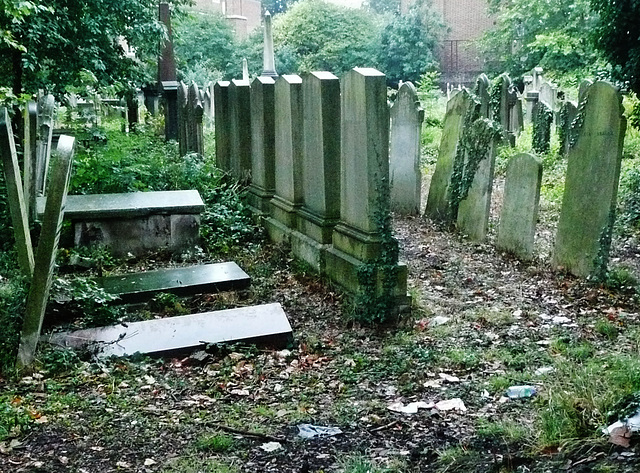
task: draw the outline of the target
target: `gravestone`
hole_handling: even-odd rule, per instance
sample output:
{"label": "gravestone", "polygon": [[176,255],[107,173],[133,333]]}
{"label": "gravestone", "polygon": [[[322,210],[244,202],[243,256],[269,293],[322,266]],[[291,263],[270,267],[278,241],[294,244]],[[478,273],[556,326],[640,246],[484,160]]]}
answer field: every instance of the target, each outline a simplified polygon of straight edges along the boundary
{"label": "gravestone", "polygon": [[11,126],[11,121],[7,109],[3,107],[0,111],[0,151],[2,159],[4,175],[9,207],[17,250],[19,267],[23,275],[30,277],[34,270],[34,259],[33,250],[29,228],[29,219],[27,213],[25,199],[15,143]]}
{"label": "gravestone", "polygon": [[539,93],[536,91],[529,91],[525,93],[524,102],[525,100],[525,121],[528,123],[533,123],[534,119],[534,111],[535,107],[539,100]]}
{"label": "gravestone", "polygon": [[182,157],[188,152],[190,135],[189,131],[188,110],[188,87],[182,80],[178,85],[177,93],[178,117],[178,134],[179,152]]}
{"label": "gravestone", "polygon": [[532,114],[533,122],[533,131],[532,146],[535,151],[541,154],[548,153],[550,149],[551,131],[551,125],[553,121],[553,112],[549,106],[543,101],[539,101],[534,105]]}
{"label": "gravestone", "polygon": [[260,76],[254,79],[251,88],[251,144],[252,148],[251,159],[251,172],[252,180],[249,189],[249,203],[253,211],[260,214],[270,214],[270,201],[275,191],[275,104],[274,100],[275,84],[273,78]]}
{"label": "gravestone", "polygon": [[[486,143],[479,141],[468,144],[468,149],[464,154],[463,173],[459,184],[452,184],[465,189],[459,191],[459,200],[456,225],[459,231],[468,236],[471,240],[480,241],[485,239],[488,229],[495,162],[495,140],[499,137],[494,134],[492,139]],[[482,135],[488,135],[492,125],[487,119],[479,119],[474,122],[473,126],[483,130]],[[470,185],[462,184],[470,179]]]}
{"label": "gravestone", "polygon": [[481,74],[477,79],[475,84],[474,93],[477,99],[480,103],[480,110],[479,112],[481,117],[490,118],[491,116],[491,99],[490,95],[491,83],[486,75],[487,74]]}
{"label": "gravestone", "polygon": [[406,288],[406,266],[398,264],[397,243],[392,235],[390,216],[389,180],[389,112],[387,103],[385,74],[370,68],[355,68],[344,75],[341,87],[341,181],[340,220],[333,232],[333,246],[326,251],[326,274],[335,282],[353,292],[358,293],[368,287],[379,297],[394,301],[396,310],[407,303]]}
{"label": "gravestone", "polygon": [[391,108],[390,149],[390,169],[391,209],[402,214],[418,214],[421,207],[421,187],[422,177],[420,167],[421,145],[421,130],[424,117],[424,112],[420,106],[415,87],[409,82],[404,82],[399,88],[396,100]]}
{"label": "gravestone", "polygon": [[557,128],[560,144],[560,151],[563,156],[567,156],[569,151],[571,142],[575,139],[572,132],[572,125],[577,116],[578,108],[576,104],[570,101],[565,101],[560,108]]}
{"label": "gravestone", "polygon": [[564,269],[578,276],[584,277],[592,275],[599,279],[605,275],[608,259],[621,163],[621,157],[626,125],[619,91],[609,83],[598,81],[588,88],[583,98],[584,116],[573,125],[577,128],[577,140],[569,152],[564,194],[558,226],[553,260],[554,266]]}
{"label": "gravestone", "polygon": [[23,142],[24,168],[24,173],[23,192],[25,200],[26,212],[30,222],[34,222],[36,215],[36,199],[37,195],[36,188],[36,170],[37,162],[36,158],[37,142],[37,103],[34,101],[28,101],[24,110],[24,138]]}
{"label": "gravestone", "polygon": [[222,343],[248,343],[282,347],[291,342],[292,330],[286,315],[280,304],[274,303],[255,306],[243,307],[210,312],[108,326],[63,333],[57,333],[45,338],[48,343],[73,348],[82,348],[90,351],[100,358],[112,356],[128,356],[137,353],[160,355],[182,353],[186,351]]}
{"label": "gravestone", "polygon": [[230,82],[226,81],[217,81],[214,86],[214,119],[215,135],[216,157],[216,166],[227,173],[231,171],[230,153],[231,141],[231,119],[229,97]]}
{"label": "gravestone", "polygon": [[551,111],[555,113],[558,109],[557,104],[557,87],[554,85],[546,81],[542,81],[539,90],[539,100],[547,105]]}
{"label": "gravestone", "polygon": [[510,102],[514,102],[513,103],[510,116],[510,122],[509,129],[517,136],[521,133],[524,127],[523,99],[513,87],[510,98]]}
{"label": "gravestone", "polygon": [[589,88],[593,83],[593,81],[588,79],[584,79],[580,84],[579,87],[578,100],[578,104],[582,103],[583,100],[586,95],[586,93]]}
{"label": "gravestone", "polygon": [[436,167],[430,183],[425,215],[435,220],[448,221],[452,219],[452,210],[450,204],[450,188],[455,159],[463,129],[464,120],[469,108],[476,104],[465,89],[454,94],[447,104],[447,109],[443,123],[443,128]]}
{"label": "gravestone", "polygon": [[165,126],[165,140],[169,141],[173,140],[177,141],[179,132],[178,129],[178,89],[179,83],[176,81],[163,81],[161,84],[162,93],[164,104]]}
{"label": "gravestone", "polygon": [[41,331],[53,275],[60,233],[62,226],[66,196],[70,178],[75,146],[75,138],[63,135],[59,138],[51,173],[51,183],[47,196],[46,206],[38,246],[35,257],[35,268],[26,303],[25,314],[18,354],[18,366],[29,366],[33,361]]}
{"label": "gravestone", "polygon": [[297,223],[297,211],[302,204],[303,196],[302,186],[303,126],[302,79],[297,75],[282,75],[275,82],[275,195],[271,201],[272,217],[267,220],[267,229],[272,240],[277,242],[288,241],[290,232],[296,229]]}
{"label": "gravestone", "polygon": [[188,89],[186,113],[187,127],[187,143],[186,152],[193,152],[198,154],[204,156],[203,116],[204,114],[204,108],[200,99],[200,92],[195,82],[192,82]]}
{"label": "gravestone", "polygon": [[298,212],[298,233],[293,233],[291,242],[293,253],[320,272],[324,271],[324,252],[332,240],[333,228],[339,220],[340,212],[340,82],[336,76],[328,72],[313,72],[304,77],[302,86],[303,102],[303,205]]}
{"label": "gravestone", "polygon": [[51,153],[52,137],[54,125],[55,105],[55,101],[53,95],[48,95],[42,96],[38,102],[38,108],[37,125],[38,129],[36,157],[36,192],[40,195],[44,195],[46,191],[47,175],[47,171],[49,168],[49,161]]}
{"label": "gravestone", "polygon": [[533,246],[538,213],[538,208],[542,175],[542,163],[539,158],[530,154],[523,153],[517,155],[510,160],[507,166],[502,209],[500,215],[497,239],[497,247],[501,249],[512,253],[525,260],[530,260],[533,255]]}
{"label": "gravestone", "polygon": [[230,140],[229,144],[230,170],[232,176],[236,179],[245,183],[250,180],[251,170],[251,118],[250,95],[250,85],[248,81],[239,80],[234,79],[229,86],[230,129],[229,132]]}
{"label": "gravestone", "polygon": [[108,293],[117,296],[120,303],[131,303],[147,301],[159,293],[166,292],[182,296],[187,296],[205,293],[216,293],[220,291],[246,289],[250,284],[250,278],[236,263],[230,262],[209,264],[157,270],[108,276],[96,279],[96,283]]}

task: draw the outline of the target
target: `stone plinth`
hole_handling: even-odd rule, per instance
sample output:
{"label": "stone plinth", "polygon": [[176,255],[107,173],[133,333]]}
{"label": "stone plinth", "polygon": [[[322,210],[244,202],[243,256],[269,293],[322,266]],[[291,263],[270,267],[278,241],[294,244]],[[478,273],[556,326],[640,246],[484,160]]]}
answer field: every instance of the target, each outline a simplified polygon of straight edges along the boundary
{"label": "stone plinth", "polygon": [[421,185],[422,177],[420,167],[421,146],[420,144],[422,123],[424,116],[424,112],[420,106],[415,88],[411,82],[404,82],[399,89],[396,100],[391,108],[390,159],[391,210],[403,214],[418,214],[421,207]]}
{"label": "stone plinth", "polygon": [[616,88],[609,83],[597,81],[586,90],[583,97],[584,117],[582,123],[574,124],[577,140],[569,152],[564,194],[556,238],[553,264],[578,276],[585,277],[590,275],[600,278],[605,274],[610,246],[620,172],[622,151],[626,126],[620,94]]}
{"label": "stone plinth", "polygon": [[257,77],[253,82],[251,88],[251,113],[252,179],[249,196],[250,204],[254,212],[264,214],[270,214],[270,201],[275,191],[275,104],[274,100],[275,82],[271,77]]}
{"label": "stone plinth", "polygon": [[324,267],[324,251],[331,242],[333,229],[338,221],[340,213],[340,83],[336,76],[328,72],[312,72],[303,79],[303,171],[303,206],[298,210],[297,232],[292,235],[292,249],[294,253],[317,270],[322,271]]}
{"label": "stone plinth", "polygon": [[540,159],[532,155],[523,153],[516,156],[510,160],[507,167],[502,210],[500,214],[500,220],[498,230],[497,247],[514,254],[523,259],[528,260],[532,259],[535,233],[538,214],[538,208],[542,175],[542,163]]}
{"label": "stone plinth", "polygon": [[[326,253],[326,272],[331,279],[355,293],[360,292],[365,284],[373,284],[377,296],[382,296],[383,290],[390,297],[406,302],[406,267],[397,264],[397,242],[393,239],[390,217],[388,145],[389,147],[389,113],[386,96],[386,80],[384,74],[374,69],[366,68],[355,68],[344,75],[341,92],[342,115],[341,152],[341,194],[340,221],[333,233],[333,246]],[[378,282],[383,280],[382,265],[389,267],[394,266],[395,281],[383,288]]]}

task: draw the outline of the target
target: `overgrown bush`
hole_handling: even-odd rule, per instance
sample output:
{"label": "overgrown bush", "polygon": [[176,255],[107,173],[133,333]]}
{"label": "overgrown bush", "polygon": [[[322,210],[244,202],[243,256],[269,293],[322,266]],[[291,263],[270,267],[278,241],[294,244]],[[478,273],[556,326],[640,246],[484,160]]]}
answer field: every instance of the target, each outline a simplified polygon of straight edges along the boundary
{"label": "overgrown bush", "polygon": [[23,320],[27,290],[27,285],[23,278],[19,276],[15,263],[15,252],[3,253],[0,259],[0,372],[8,372],[13,368],[19,342],[19,335]]}

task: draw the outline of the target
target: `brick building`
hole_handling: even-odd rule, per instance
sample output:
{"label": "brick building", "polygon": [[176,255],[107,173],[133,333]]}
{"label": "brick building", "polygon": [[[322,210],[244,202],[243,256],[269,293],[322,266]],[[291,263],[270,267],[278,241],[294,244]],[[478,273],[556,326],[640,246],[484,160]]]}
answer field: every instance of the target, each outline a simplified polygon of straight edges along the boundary
{"label": "brick building", "polygon": [[[462,84],[468,84],[474,81],[477,76],[484,71],[484,60],[477,49],[477,40],[489,29],[494,25],[494,19],[489,15],[487,0],[432,0],[433,5],[442,15],[449,29],[445,36],[440,52],[442,79],[443,83]],[[401,8],[404,13],[413,0],[401,0]]]}
{"label": "brick building", "polygon": [[255,28],[261,25],[261,4],[260,0],[196,0],[193,9],[197,11],[207,12],[211,12],[215,11],[223,13],[233,27],[236,33],[239,38],[244,38]]}

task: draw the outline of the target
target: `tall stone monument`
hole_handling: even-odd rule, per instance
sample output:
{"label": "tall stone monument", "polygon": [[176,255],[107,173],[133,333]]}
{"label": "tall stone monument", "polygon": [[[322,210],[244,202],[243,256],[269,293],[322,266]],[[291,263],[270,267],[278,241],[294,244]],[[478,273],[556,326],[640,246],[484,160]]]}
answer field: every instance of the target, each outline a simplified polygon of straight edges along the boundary
{"label": "tall stone monument", "polygon": [[230,144],[229,151],[231,175],[238,180],[246,183],[250,181],[251,169],[251,118],[250,95],[250,83],[246,81],[233,79],[229,87],[230,131]]}
{"label": "tall stone monument", "polygon": [[214,115],[215,138],[216,154],[216,165],[222,170],[229,173],[231,170],[230,153],[231,141],[231,114],[229,98],[230,81],[217,81],[213,87]]}
{"label": "tall stone monument", "polygon": [[275,68],[275,60],[272,29],[271,20],[271,15],[269,11],[266,11],[264,15],[264,42],[263,65],[263,69],[262,76],[277,77],[278,75]]}

